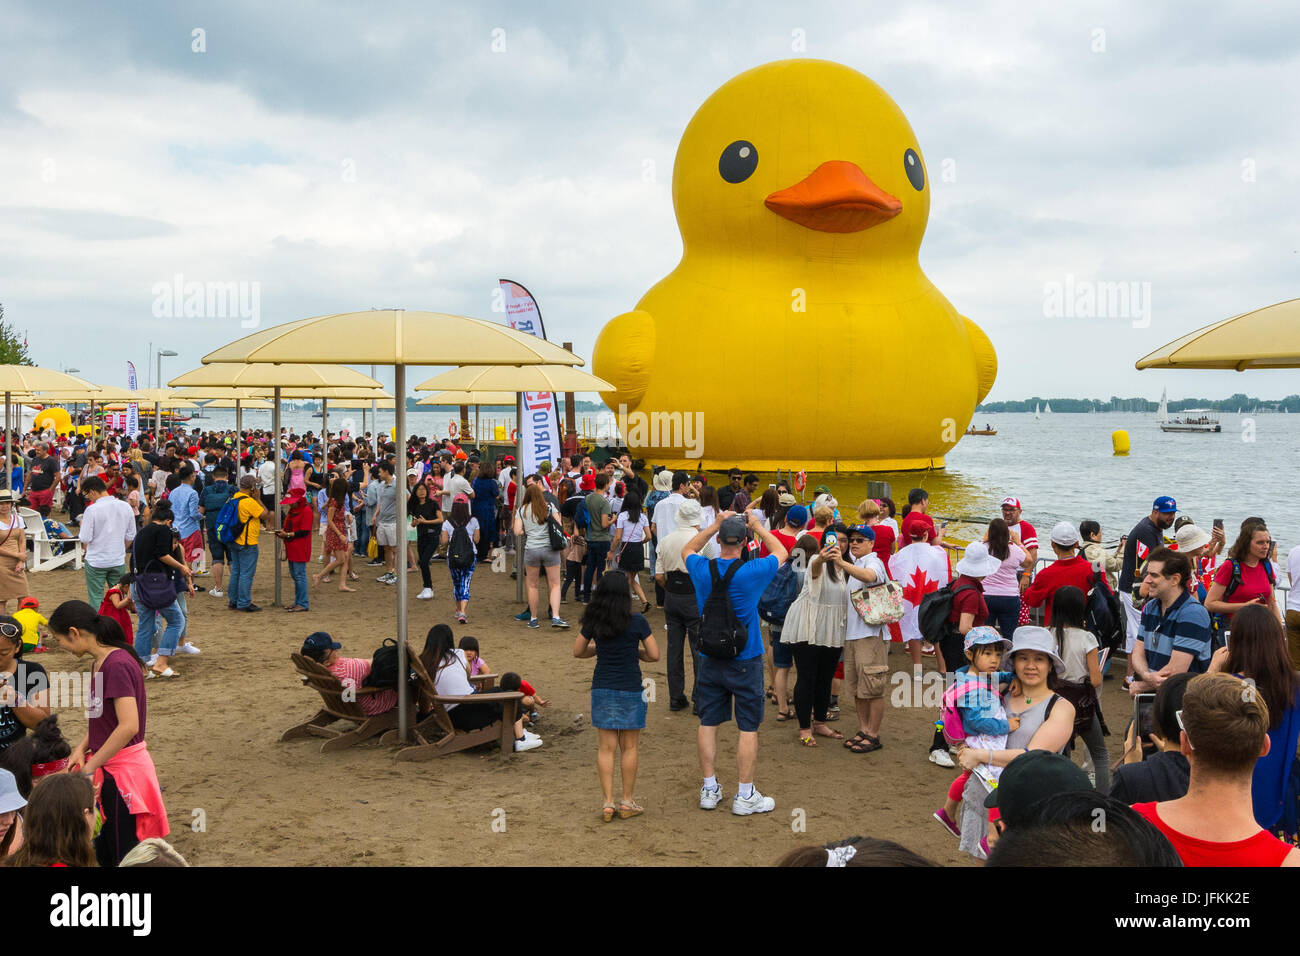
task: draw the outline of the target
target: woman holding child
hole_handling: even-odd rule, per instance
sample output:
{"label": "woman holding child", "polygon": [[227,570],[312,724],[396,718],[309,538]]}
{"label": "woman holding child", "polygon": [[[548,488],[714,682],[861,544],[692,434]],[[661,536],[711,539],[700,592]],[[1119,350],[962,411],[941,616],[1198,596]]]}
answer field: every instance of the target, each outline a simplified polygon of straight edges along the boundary
{"label": "woman holding child", "polygon": [[[1057,652],[1055,636],[1044,627],[1025,626],[1016,629],[1008,656],[1014,676],[1004,700],[1007,716],[1018,722],[1008,735],[1004,749],[962,747],[957,758],[965,770],[973,771],[982,764],[1004,767],[1016,757],[1030,749],[1060,752],[1072,737],[1075,717],[1074,707],[1054,691],[1064,664]],[[986,858],[988,844],[984,836],[996,839],[985,803],[989,793],[977,774],[972,773],[962,793],[960,849],[979,859]]]}

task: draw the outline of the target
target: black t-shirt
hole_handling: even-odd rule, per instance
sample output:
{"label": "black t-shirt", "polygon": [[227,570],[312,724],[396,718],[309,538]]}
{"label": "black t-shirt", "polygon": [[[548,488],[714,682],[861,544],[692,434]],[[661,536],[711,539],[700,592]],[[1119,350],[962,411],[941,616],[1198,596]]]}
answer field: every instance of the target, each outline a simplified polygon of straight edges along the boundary
{"label": "black t-shirt", "polygon": [[[1120,590],[1131,594],[1135,585],[1139,583],[1135,577],[1136,572],[1152,551],[1164,545],[1163,532],[1151,519],[1149,515],[1139,521],[1130,533],[1125,544],[1122,567],[1118,583]],[[1143,546],[1142,556],[1138,557],[1138,547],[1139,543]]]}
{"label": "black t-shirt", "polygon": [[174,546],[174,531],[169,525],[150,522],[138,531],[133,544],[137,573],[149,571],[167,571],[169,567],[161,561],[162,557],[172,553]]}
{"label": "black t-shirt", "polygon": [[[408,513],[410,518],[421,518],[440,521],[442,517],[441,510],[433,497],[430,497],[422,504],[413,506]],[[417,540],[425,540],[440,533],[441,525],[417,525]]]}
{"label": "black t-shirt", "polygon": [[1127,804],[1169,801],[1185,796],[1189,787],[1190,769],[1188,759],[1180,752],[1158,752],[1139,762],[1121,765],[1114,773],[1110,791],[1111,796]]}
{"label": "black t-shirt", "polygon": [[[652,634],[650,626],[642,614],[632,614],[626,631],[620,636],[612,639],[596,639],[597,662],[592,679],[592,688],[640,692],[642,688],[638,652],[641,641]],[[582,636],[591,637],[584,628]]]}
{"label": "black t-shirt", "polygon": [[[9,684],[15,687],[18,693],[25,697],[30,696],[42,690],[48,690],[48,676],[41,664],[19,659],[15,673],[0,673],[0,684]],[[26,735],[27,730],[19,720],[14,709],[0,704],[0,752],[21,739]]]}
{"label": "black t-shirt", "polygon": [[30,466],[30,479],[28,485],[31,491],[45,491],[50,489],[58,478],[59,472],[58,460],[49,454],[38,460],[33,460]]}

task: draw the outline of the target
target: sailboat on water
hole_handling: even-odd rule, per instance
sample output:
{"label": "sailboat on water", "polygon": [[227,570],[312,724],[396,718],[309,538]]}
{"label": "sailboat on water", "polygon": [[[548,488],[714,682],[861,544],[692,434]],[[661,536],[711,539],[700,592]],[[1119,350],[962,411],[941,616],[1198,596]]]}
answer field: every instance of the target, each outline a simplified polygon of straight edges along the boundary
{"label": "sailboat on water", "polygon": [[1035,420],[1040,420],[1040,413],[1041,407],[1039,403],[1036,403],[1035,411],[1034,416]]}
{"label": "sailboat on water", "polygon": [[1044,406],[1043,413],[1046,414],[1051,414],[1050,402],[1046,402]]}

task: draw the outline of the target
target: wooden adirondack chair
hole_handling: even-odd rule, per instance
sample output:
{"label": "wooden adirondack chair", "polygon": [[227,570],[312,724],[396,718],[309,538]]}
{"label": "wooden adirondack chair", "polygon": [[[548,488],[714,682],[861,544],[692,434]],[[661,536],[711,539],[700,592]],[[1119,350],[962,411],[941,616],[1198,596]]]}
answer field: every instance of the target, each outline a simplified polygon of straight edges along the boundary
{"label": "wooden adirondack chair", "polygon": [[[322,699],[322,708],[313,718],[284,732],[281,741],[310,736],[327,738],[320,748],[321,753],[345,749],[397,726],[398,715],[396,707],[380,715],[368,715],[361,708],[360,701],[362,697],[383,691],[375,688],[362,687],[349,694],[353,699],[345,699],[345,689],[341,681],[323,665],[299,653],[292,653],[291,659],[304,684],[319,693]],[[343,731],[327,726],[340,718],[355,722],[360,725],[349,731]]]}
{"label": "wooden adirondack chair", "polygon": [[[416,654],[408,642],[408,660],[419,681],[419,710],[427,715],[411,730],[414,741],[398,751],[397,759],[407,761],[422,761],[499,741],[502,754],[508,757],[514,753],[514,724],[518,715],[519,704],[524,695],[520,692],[479,692],[472,695],[454,696],[438,695],[428,662]],[[480,702],[501,702],[503,719],[479,730],[465,731],[455,728],[445,707],[447,703],[475,703]],[[496,675],[484,674],[470,679],[487,690],[494,686]],[[385,743],[398,743],[398,732],[390,729],[380,740]]]}

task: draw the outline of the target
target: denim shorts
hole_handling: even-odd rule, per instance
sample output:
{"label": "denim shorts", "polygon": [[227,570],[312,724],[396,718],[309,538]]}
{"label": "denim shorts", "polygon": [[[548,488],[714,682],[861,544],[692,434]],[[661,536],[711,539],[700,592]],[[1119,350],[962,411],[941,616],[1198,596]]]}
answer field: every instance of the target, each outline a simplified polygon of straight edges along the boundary
{"label": "denim shorts", "polygon": [[780,639],[782,627],[774,625],[769,625],[770,640],[773,657],[773,666],[777,669],[785,669],[792,668],[794,663],[792,649],[793,645],[782,643]]}
{"label": "denim shorts", "polygon": [[734,717],[739,730],[743,732],[757,732],[762,722],[765,702],[764,681],[764,661],[761,656],[745,660],[724,661],[702,655],[697,678],[694,699],[702,726],[717,726],[732,719],[732,701],[734,697]]}
{"label": "denim shorts", "polygon": [[647,711],[647,705],[641,691],[607,689],[592,687],[591,692],[591,718],[593,727],[609,730],[644,730]]}

